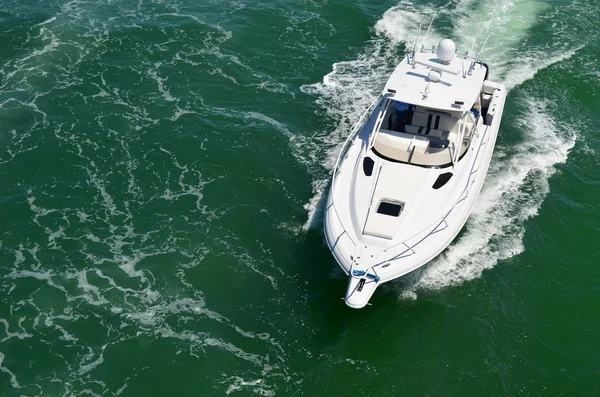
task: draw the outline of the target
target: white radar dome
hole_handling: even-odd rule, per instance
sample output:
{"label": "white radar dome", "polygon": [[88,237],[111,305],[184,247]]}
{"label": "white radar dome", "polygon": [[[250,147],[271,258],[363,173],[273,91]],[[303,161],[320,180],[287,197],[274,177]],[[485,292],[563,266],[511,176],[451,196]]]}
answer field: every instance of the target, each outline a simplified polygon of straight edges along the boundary
{"label": "white radar dome", "polygon": [[444,39],[439,42],[437,52],[437,57],[442,63],[447,64],[451,62],[455,58],[456,52],[456,45],[452,40],[448,39]]}

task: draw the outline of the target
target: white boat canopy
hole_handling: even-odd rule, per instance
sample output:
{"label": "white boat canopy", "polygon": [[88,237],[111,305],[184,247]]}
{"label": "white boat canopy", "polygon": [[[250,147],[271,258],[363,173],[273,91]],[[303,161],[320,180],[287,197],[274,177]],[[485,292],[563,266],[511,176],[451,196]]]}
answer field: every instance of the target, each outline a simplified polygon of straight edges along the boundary
{"label": "white boat canopy", "polygon": [[479,64],[474,66],[471,74],[469,75],[470,60],[457,58],[443,64],[434,53],[421,52],[415,54],[415,58],[408,62],[403,63],[394,71],[383,91],[390,93],[394,100],[442,111],[468,111],[476,101],[481,92],[483,82],[487,69]]}

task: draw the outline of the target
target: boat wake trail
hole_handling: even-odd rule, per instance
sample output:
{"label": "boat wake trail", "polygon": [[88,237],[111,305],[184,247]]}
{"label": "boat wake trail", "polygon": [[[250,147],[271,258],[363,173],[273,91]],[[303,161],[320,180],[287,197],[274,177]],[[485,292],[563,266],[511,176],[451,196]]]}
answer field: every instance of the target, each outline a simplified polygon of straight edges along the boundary
{"label": "boat wake trail", "polygon": [[[557,63],[570,58],[583,48],[579,40],[574,41],[571,35],[567,34],[561,29],[553,28],[551,32],[544,30],[542,34],[533,32],[532,28],[540,23],[542,16],[550,7],[545,3],[520,0],[513,1],[507,0],[501,0],[497,7],[490,7],[483,3],[467,0],[460,5],[460,16],[457,20],[454,35],[457,39],[459,47],[467,48],[471,47],[479,26],[478,43],[491,30],[491,37],[482,55],[482,59],[491,67],[490,76],[491,80],[501,80],[509,90],[533,78],[537,72]],[[532,43],[534,39],[541,39],[549,44],[541,46]],[[474,46],[475,51],[479,50],[480,43]]]}
{"label": "boat wake trail", "polygon": [[[554,119],[556,103],[551,100],[539,99],[540,91],[530,95],[520,92],[508,97],[508,104],[517,102],[519,110],[505,115],[499,139],[489,172],[481,194],[463,233],[444,253],[424,268],[405,277],[392,285],[403,298],[416,298],[418,290],[436,290],[479,277],[484,270],[494,267],[498,262],[523,252],[524,221],[535,216],[549,190],[548,179],[555,171],[555,165],[566,161],[569,152],[576,142],[576,128]],[[435,11],[429,8],[418,7],[402,1],[398,6],[390,8],[375,25],[375,38],[355,60],[337,63],[321,83],[303,87],[306,92],[320,95],[316,102],[326,109],[327,114],[338,122],[332,132],[323,132],[325,145],[324,168],[314,176],[313,188],[314,196],[307,205],[308,219],[305,228],[321,227],[322,206],[328,187],[328,181],[339,149],[352,125],[379,91],[403,53],[413,42],[417,27],[422,16],[426,24]],[[574,56],[583,47],[575,47],[566,39],[551,38],[555,46],[552,50],[528,44],[530,29],[538,23],[539,15],[547,9],[546,5],[522,1],[503,1],[493,10],[475,1],[468,0],[459,2],[439,13],[438,20],[452,19],[453,31],[434,23],[426,44],[433,44],[446,35],[457,40],[459,48],[471,48],[478,24],[482,25],[474,51],[478,51],[489,29],[494,25],[494,32],[482,57],[490,66],[492,78],[504,82],[508,88],[512,89],[533,78],[537,72]],[[522,140],[517,144],[506,144],[502,138],[503,131],[509,130]]]}
{"label": "boat wake trail", "polygon": [[566,161],[569,152],[574,146],[577,136],[574,127],[563,124],[559,125],[552,115],[555,110],[550,102],[526,98],[522,104],[523,113],[519,115],[514,125],[525,139],[509,151],[505,148],[498,147],[481,194],[462,234],[447,250],[428,265],[398,281],[394,286],[400,289],[400,297],[416,299],[418,289],[436,290],[480,277],[483,271],[494,267],[498,262],[523,252],[524,221],[535,216],[549,190],[548,178],[556,171],[555,165]]}

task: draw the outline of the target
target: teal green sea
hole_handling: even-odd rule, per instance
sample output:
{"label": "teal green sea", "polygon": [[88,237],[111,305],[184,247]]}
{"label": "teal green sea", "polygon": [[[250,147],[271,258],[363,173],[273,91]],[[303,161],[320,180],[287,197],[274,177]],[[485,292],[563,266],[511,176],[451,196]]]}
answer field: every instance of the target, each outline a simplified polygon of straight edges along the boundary
{"label": "teal green sea", "polygon": [[[600,3],[596,0],[347,0],[71,0],[0,0],[0,397],[43,396],[202,396],[600,396]],[[472,215],[456,241],[427,266],[378,290],[367,308],[357,312],[343,304],[346,280],[324,242],[321,208],[337,153],[350,130],[414,40],[421,17],[427,23],[437,11],[428,41],[452,37],[462,49],[479,48],[491,27],[493,31],[482,58],[491,68],[491,77],[510,89],[491,169]]]}

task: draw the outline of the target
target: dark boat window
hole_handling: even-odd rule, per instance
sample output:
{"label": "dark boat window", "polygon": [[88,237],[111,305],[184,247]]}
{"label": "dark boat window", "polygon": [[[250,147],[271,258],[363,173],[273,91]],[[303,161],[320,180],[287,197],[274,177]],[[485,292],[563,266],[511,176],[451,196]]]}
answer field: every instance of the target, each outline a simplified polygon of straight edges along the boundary
{"label": "dark boat window", "polygon": [[402,209],[402,204],[383,201],[379,203],[379,206],[376,213],[378,213],[391,216],[398,217]]}
{"label": "dark boat window", "polygon": [[388,124],[387,129],[394,131],[404,132],[405,125],[409,123],[412,117],[412,113],[414,110],[414,105],[410,105],[406,103],[398,101],[393,101],[391,106],[390,106],[392,110],[388,119]]}
{"label": "dark boat window", "polygon": [[437,179],[434,183],[432,187],[434,188],[432,189],[438,189],[442,187],[450,180],[453,175],[452,173],[444,173],[440,175],[439,175]]}
{"label": "dark boat window", "polygon": [[374,160],[369,157],[365,157],[363,163],[363,170],[366,176],[371,176],[373,171],[374,164]]}

